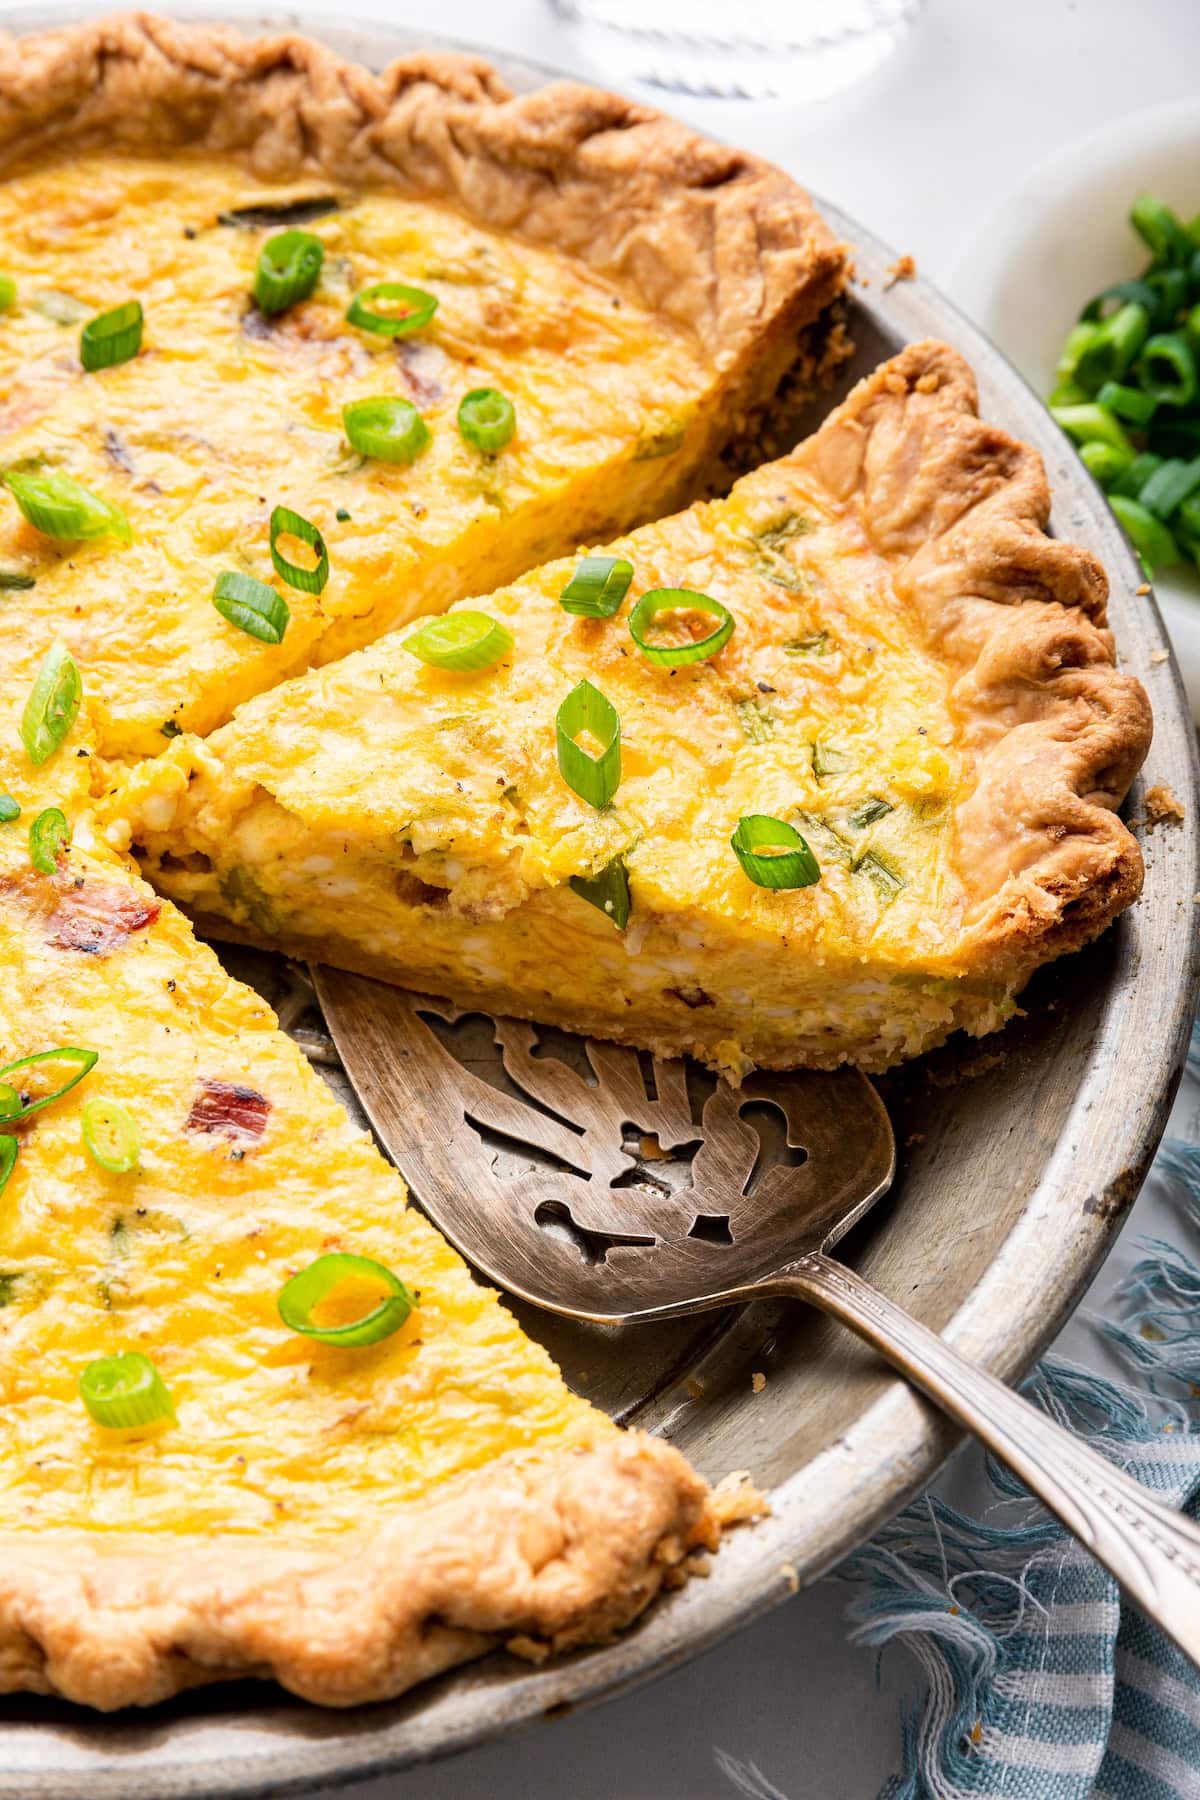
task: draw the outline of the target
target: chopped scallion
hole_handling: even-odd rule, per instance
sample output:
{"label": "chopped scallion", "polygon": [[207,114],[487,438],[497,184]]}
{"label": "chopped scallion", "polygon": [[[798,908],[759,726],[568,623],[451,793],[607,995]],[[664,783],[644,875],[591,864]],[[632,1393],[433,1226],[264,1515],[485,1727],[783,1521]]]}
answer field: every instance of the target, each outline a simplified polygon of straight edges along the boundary
{"label": "chopped scallion", "polygon": [[618,855],[593,877],[575,876],[569,878],[569,885],[575,893],[603,913],[620,930],[625,930],[631,913],[632,903],[627,869],[624,855]]}
{"label": "chopped scallion", "polygon": [[403,641],[403,647],[427,665],[456,672],[475,672],[492,666],[511,651],[514,642],[512,634],[505,626],[484,613],[467,610],[453,612],[425,623]]}
{"label": "chopped scallion", "polygon": [[[437,298],[421,289],[392,280],[373,284],[363,289],[353,299],[346,315],[349,322],[364,330],[387,337],[406,335],[421,328],[431,320],[437,308]],[[395,302],[401,310],[381,313],[369,303],[376,301]]]}
{"label": "chopped scallion", "polygon": [[[293,1277],[281,1289],[277,1303],[280,1318],[290,1329],[326,1344],[345,1347],[369,1346],[390,1336],[403,1326],[420,1299],[385,1266],[367,1257],[342,1252],[324,1254]],[[346,1323],[321,1325],[314,1316],[340,1285],[348,1283],[384,1291],[376,1303]]]}
{"label": "chopped scallion", "polygon": [[54,641],[43,658],[22,714],[20,729],[23,743],[31,761],[36,767],[44,764],[62,745],[77,717],[82,697],[82,684],[78,668],[69,650],[61,641]]}
{"label": "chopped scallion", "polygon": [[[329,576],[329,558],[323,538],[317,528],[299,514],[278,504],[272,511],[270,522],[270,554],[277,574],[291,586],[300,591],[316,595],[323,591]],[[312,549],[317,559],[314,566],[306,568],[290,562],[278,548],[278,539],[286,535],[296,538]]]}
{"label": "chopped scallion", "polygon": [[[574,793],[598,810],[608,804],[617,790],[621,776],[621,731],[619,715],[605,695],[586,679],[580,681],[561,703],[556,718],[558,766],[563,779]],[[603,745],[599,755],[594,756],[576,742],[578,734],[585,729]]]}
{"label": "chopped scallion", "polygon": [[213,606],[227,621],[247,634],[270,644],[279,644],[284,637],[290,618],[290,610],[286,601],[275,589],[255,578],[236,571],[224,571],[217,578],[213,593]]}
{"label": "chopped scallion", "polygon": [[633,579],[633,564],[626,559],[610,556],[589,556],[582,559],[560,596],[560,604],[565,611],[576,616],[595,618],[610,618],[617,612]]}
{"label": "chopped scallion", "polygon": [[40,475],[9,471],[3,479],[27,521],[46,536],[61,540],[93,540],[110,534],[125,542],[131,541],[132,533],[124,513],[64,473],[56,472]]}
{"label": "chopped scallion", "polygon": [[[29,1055],[0,1068],[0,1081],[22,1095],[20,1111],[5,1118],[5,1123],[11,1123],[28,1116],[61,1098],[78,1084],[98,1062],[98,1052],[71,1046],[63,1046]],[[56,1085],[38,1096],[29,1085],[44,1073],[53,1076],[60,1064],[70,1072]],[[10,1078],[23,1072],[25,1078],[15,1083]]]}
{"label": "chopped scallion", "polygon": [[19,1147],[17,1139],[10,1135],[0,1136],[0,1195],[4,1191],[18,1159]]}
{"label": "chopped scallion", "polygon": [[64,813],[59,808],[46,808],[38,814],[31,825],[29,835],[30,860],[34,868],[40,873],[52,875],[56,872],[59,854],[71,843],[70,827]]}
{"label": "chopped scallion", "polygon": [[21,807],[14,797],[5,792],[0,792],[0,824],[10,823],[18,819],[21,815]]}
{"label": "chopped scallion", "polygon": [[262,313],[270,315],[279,313],[314,293],[324,261],[324,247],[320,239],[310,232],[294,229],[280,232],[267,239],[260,249],[253,287],[254,299]]}
{"label": "chopped scallion", "polygon": [[458,429],[465,442],[486,454],[496,454],[507,446],[516,433],[516,414],[512,403],[503,393],[493,388],[478,388],[467,393],[460,403],[457,416]]}
{"label": "chopped scallion", "polygon": [[164,1419],[174,1419],[175,1415],[172,1398],[152,1360],[140,1352],[124,1352],[113,1356],[100,1358],[87,1365],[79,1378],[79,1391],[89,1414],[95,1423],[109,1429],[136,1429]]}
{"label": "chopped scallion", "polygon": [[744,873],[751,882],[760,887],[779,890],[800,888],[812,885],[820,880],[820,867],[806,841],[794,827],[784,821],[769,815],[748,815],[741,817],[730,841]]}
{"label": "chopped scallion", "polygon": [[85,371],[94,372],[124,363],[136,356],[141,346],[143,333],[143,310],[140,302],[133,300],[91,319],[82,329],[80,344],[80,360]]}
{"label": "chopped scallion", "polygon": [[[629,629],[635,643],[648,660],[662,666],[676,667],[711,658],[728,642],[735,628],[734,617],[721,602],[707,595],[684,589],[654,589],[643,593],[629,616]],[[700,612],[719,619],[717,627],[706,636],[672,645],[654,641],[648,636],[650,629],[662,614],[673,612]]]}
{"label": "chopped scallion", "polygon": [[127,1109],[116,1101],[97,1097],[87,1102],[82,1109],[81,1124],[84,1146],[95,1162],[105,1171],[113,1173],[127,1173],[136,1167],[140,1148],[140,1137],[136,1123]]}
{"label": "chopped scallion", "polygon": [[411,402],[403,398],[374,397],[347,404],[342,411],[347,438],[354,449],[364,456],[392,464],[410,464],[429,443],[431,434],[422,416]]}

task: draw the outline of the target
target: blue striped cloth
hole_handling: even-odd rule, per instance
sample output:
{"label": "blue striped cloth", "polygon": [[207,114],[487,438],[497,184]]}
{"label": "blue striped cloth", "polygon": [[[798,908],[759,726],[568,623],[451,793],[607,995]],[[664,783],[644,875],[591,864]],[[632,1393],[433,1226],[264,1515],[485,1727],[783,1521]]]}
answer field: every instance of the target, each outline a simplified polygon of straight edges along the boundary
{"label": "blue striped cloth", "polygon": [[[923,1694],[903,1720],[903,1768],[884,1785],[882,1800],[1200,1800],[1200,1673],[1121,1595],[1117,1585],[1006,1471],[988,1461],[985,1517],[972,1517],[930,1492],[902,1513],[836,1572],[859,1588],[848,1613],[855,1639],[881,1649],[902,1644],[915,1658],[923,1674]],[[1169,1192],[1187,1248],[1150,1238],[1112,1300],[1115,1315],[1095,1323],[1129,1375],[1120,1383],[1047,1358],[1025,1388],[1033,1399],[1160,1495],[1196,1514],[1200,1508],[1200,1144],[1171,1138],[1160,1151],[1151,1179]],[[789,1800],[760,1770],[717,1752],[722,1773],[745,1800]],[[1188,1073],[1200,1081],[1200,1030],[1197,1026]]]}

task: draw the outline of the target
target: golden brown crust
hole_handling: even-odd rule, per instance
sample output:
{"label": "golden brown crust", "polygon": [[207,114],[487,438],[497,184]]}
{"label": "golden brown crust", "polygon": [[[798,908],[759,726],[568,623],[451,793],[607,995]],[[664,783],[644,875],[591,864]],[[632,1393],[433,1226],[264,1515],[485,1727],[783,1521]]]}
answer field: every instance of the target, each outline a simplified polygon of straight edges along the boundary
{"label": "golden brown crust", "polygon": [[548,1457],[511,1456],[423,1502],[397,1509],[388,1522],[360,1540],[289,1546],[259,1539],[99,1537],[6,1533],[0,1580],[0,1690],[51,1693],[104,1710],[154,1703],[191,1686],[238,1676],[273,1677],[299,1696],[324,1705],[351,1706],[385,1698],[504,1642],[529,1657],[604,1640],[632,1620],[696,1549],[714,1548],[718,1527],[705,1485],[674,1448],[640,1434],[614,1434],[592,1447]]}
{"label": "golden brown crust", "polygon": [[0,168],[65,147],[115,144],[135,151],[191,146],[243,158],[261,178],[290,181],[312,174],[349,187],[384,186],[455,207],[475,222],[563,252],[630,286],[642,302],[693,336],[726,382],[728,437],[737,436],[738,414],[765,405],[797,353],[799,336],[836,299],[847,279],[847,257],[799,187],[784,173],[746,153],[710,142],[649,107],[567,80],[515,99],[487,63],[468,55],[410,54],[377,75],[294,33],[248,38],[228,27],[183,24],[130,13],[19,40],[0,32]]}
{"label": "golden brown crust", "polygon": [[856,499],[872,545],[892,563],[897,590],[921,618],[931,644],[955,672],[951,700],[958,730],[974,761],[974,788],[957,809],[958,861],[967,887],[966,944],[976,963],[1016,989],[1040,963],[1088,941],[1135,899],[1142,885],[1142,858],[1136,842],[1116,814],[1150,746],[1152,724],[1148,700],[1138,681],[1115,670],[1112,638],[1106,626],[1107,577],[1090,551],[1046,536],[1051,497],[1038,453],[977,417],[975,381],[966,362],[945,344],[929,341],[911,346],[864,381],[797,456],[812,463],[835,495]]}

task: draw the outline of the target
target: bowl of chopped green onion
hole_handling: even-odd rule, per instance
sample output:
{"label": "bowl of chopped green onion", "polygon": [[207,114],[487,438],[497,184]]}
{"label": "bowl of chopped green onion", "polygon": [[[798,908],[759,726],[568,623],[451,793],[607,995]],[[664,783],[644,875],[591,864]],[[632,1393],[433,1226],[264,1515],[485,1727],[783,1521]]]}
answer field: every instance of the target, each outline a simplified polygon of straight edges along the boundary
{"label": "bowl of chopped green onion", "polygon": [[1046,401],[1130,538],[1163,611],[1196,718],[1200,723],[1200,103],[1190,101],[1132,115],[1089,135],[1032,171],[967,253],[954,286],[961,301]]}

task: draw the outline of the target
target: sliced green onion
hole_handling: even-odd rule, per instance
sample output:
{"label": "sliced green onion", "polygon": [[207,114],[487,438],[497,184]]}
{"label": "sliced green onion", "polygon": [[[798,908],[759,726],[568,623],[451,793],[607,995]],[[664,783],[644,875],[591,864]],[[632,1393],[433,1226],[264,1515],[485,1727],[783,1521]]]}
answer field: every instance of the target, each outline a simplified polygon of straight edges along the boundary
{"label": "sliced green onion", "polygon": [[1094,336],[1079,357],[1074,374],[1075,381],[1086,390],[1093,391],[1106,381],[1118,380],[1127,370],[1149,335],[1151,316],[1148,310],[1134,302],[1128,302],[1108,319],[1096,327]]}
{"label": "sliced green onion", "polygon": [[1138,502],[1164,521],[1200,487],[1200,458],[1190,460],[1174,459],[1166,461],[1151,475],[1137,495]]}
{"label": "sliced green onion", "polygon": [[[323,591],[329,577],[329,558],[322,536],[314,525],[290,509],[278,504],[272,511],[270,522],[270,552],[273,564],[280,577],[297,590],[316,595]],[[309,546],[317,557],[316,566],[307,569],[289,562],[277,548],[277,540],[284,535],[293,536]]]}
{"label": "sliced green onion", "polygon": [[30,591],[36,586],[36,578],[22,570],[0,568],[0,592],[13,591]]}
{"label": "sliced green onion", "polygon": [[[421,289],[393,281],[385,281],[368,286],[355,296],[346,314],[348,321],[360,328],[387,337],[406,335],[421,328],[431,320],[437,308],[437,298]],[[382,313],[373,309],[368,303],[379,300],[397,302],[404,309],[400,312]]]}
{"label": "sliced green onion", "polygon": [[15,280],[8,276],[0,276],[0,312],[11,310],[16,301],[17,289]]}
{"label": "sliced green onion", "polygon": [[217,578],[212,595],[214,608],[231,624],[250,635],[270,644],[277,644],[282,641],[290,619],[290,610],[286,601],[275,589],[255,578],[236,571],[224,571]]}
{"label": "sliced green onion", "polygon": [[[286,1283],[277,1299],[279,1315],[288,1328],[330,1345],[361,1347],[381,1341],[402,1328],[419,1298],[383,1264],[362,1256],[341,1252],[322,1255]],[[372,1309],[347,1324],[323,1327],[314,1322],[313,1312],[340,1284],[348,1278],[358,1278],[383,1287],[387,1293]]]}
{"label": "sliced green onion", "polygon": [[[607,697],[585,678],[575,686],[562,702],[556,716],[558,766],[564,781],[581,798],[598,810],[608,804],[617,790],[621,776],[621,731],[619,715]],[[582,730],[586,730],[604,745],[599,755],[594,756],[575,741]]]}
{"label": "sliced green onion", "polygon": [[59,854],[71,843],[70,827],[64,813],[59,808],[47,808],[38,814],[31,825],[29,835],[30,858],[33,866],[40,873],[52,875],[56,872]]}
{"label": "sliced green onion", "polygon": [[21,807],[14,797],[5,792],[0,792],[0,823],[9,823],[18,819],[21,815]]}
{"label": "sliced green onion", "polygon": [[1109,496],[1109,503],[1144,564],[1150,569],[1172,565],[1181,560],[1178,547],[1170,530],[1146,507],[1138,501],[1123,495],[1114,493]]}
{"label": "sliced green onion", "polygon": [[1092,441],[1105,442],[1132,458],[1133,447],[1122,427],[1112,414],[1098,404],[1091,404],[1051,408],[1052,415],[1063,430],[1078,444]]}
{"label": "sliced green onion", "polygon": [[1190,404],[1197,392],[1197,372],[1195,356],[1184,332],[1155,335],[1146,341],[1136,364],[1136,372],[1144,391],[1163,404],[1182,407]]}
{"label": "sliced green onion", "polygon": [[410,464],[430,441],[430,432],[422,416],[411,402],[402,398],[374,397],[347,404],[343,410],[343,419],[347,438],[354,449],[364,456],[392,464]]}
{"label": "sliced green onion", "polygon": [[124,1106],[114,1100],[95,1098],[86,1103],[82,1109],[81,1122],[83,1141],[88,1152],[101,1168],[112,1173],[128,1173],[136,1166],[140,1150],[140,1135],[134,1119]]}
{"label": "sliced green onion", "polygon": [[50,289],[35,295],[31,302],[33,309],[49,320],[61,326],[80,323],[86,319],[91,309],[74,295],[58,290]]}
{"label": "sliced green onion", "polygon": [[1081,320],[1069,331],[1056,365],[1056,378],[1061,383],[1069,383],[1073,377],[1081,355],[1095,339],[1099,328],[1098,322]]}
{"label": "sliced green onion", "polygon": [[632,904],[626,862],[623,854],[615,857],[600,871],[592,877],[574,876],[569,878],[569,884],[573,891],[608,917],[617,929],[624,930],[628,924]]}
{"label": "sliced green onion", "polygon": [[286,230],[271,237],[261,246],[256,269],[253,290],[255,302],[264,314],[275,314],[310,296],[317,285],[324,259],[324,247],[319,237],[302,230]]}
{"label": "sliced green onion", "polygon": [[1179,314],[1187,299],[1187,278],[1185,272],[1180,268],[1157,269],[1146,276],[1146,284],[1156,296],[1157,306],[1154,322],[1157,327],[1165,330],[1175,325]]}
{"label": "sliced green onion", "polygon": [[131,541],[132,532],[124,513],[65,474],[57,472],[41,475],[8,472],[3,479],[27,521],[46,536],[66,540],[93,540],[111,534],[126,542]]}
{"label": "sliced green onion", "polygon": [[794,889],[812,885],[820,880],[820,867],[806,841],[796,829],[783,820],[767,815],[749,815],[741,817],[730,841],[743,871],[751,882],[760,887],[772,889]]}
{"label": "sliced green onion", "polygon": [[576,616],[599,618],[612,618],[625,597],[633,578],[633,564],[628,560],[612,556],[590,556],[582,559],[560,596],[560,604],[565,611]]}
{"label": "sliced green onion", "polygon": [[1188,258],[1192,248],[1191,240],[1176,214],[1156,196],[1143,192],[1134,202],[1130,212],[1130,223],[1146,244],[1156,260],[1173,261]]}
{"label": "sliced green onion", "polygon": [[460,402],[457,417],[459,433],[467,443],[486,454],[494,454],[504,449],[512,439],[516,430],[516,414],[512,403],[503,393],[493,388],[478,388],[467,393]]}
{"label": "sliced green onion", "polygon": [[1156,469],[1162,466],[1163,458],[1147,452],[1142,452],[1135,456],[1125,471],[1114,484],[1114,491],[1132,498],[1136,498],[1142,487]]}
{"label": "sliced green onion", "polygon": [[124,363],[136,356],[141,346],[143,331],[143,308],[136,299],[93,318],[83,327],[80,344],[80,360],[85,371],[92,372]]}
{"label": "sliced green onion", "polygon": [[[629,616],[629,629],[635,643],[648,660],[660,665],[673,667],[709,659],[728,642],[734,631],[735,623],[733,616],[723,604],[709,596],[686,589],[655,589],[643,593]],[[705,637],[678,645],[665,645],[651,642],[646,634],[660,614],[674,611],[698,611],[717,618],[720,622],[715,630]]]}
{"label": "sliced green onion", "polygon": [[79,1391],[89,1414],[95,1423],[110,1429],[131,1429],[141,1427],[165,1418],[174,1419],[175,1413],[172,1398],[153,1362],[141,1352],[125,1352],[114,1356],[100,1358],[87,1365],[79,1378]]}
{"label": "sliced green onion", "polygon": [[6,1124],[20,1118],[23,1111],[23,1104],[19,1093],[11,1084],[0,1082],[0,1124]]}
{"label": "sliced green onion", "polygon": [[82,684],[77,665],[67,647],[59,640],[50,646],[40,665],[22,715],[20,730],[23,743],[33,765],[41,767],[63,743],[77,717],[82,696]]}
{"label": "sliced green onion", "polygon": [[851,829],[858,830],[865,829],[883,817],[889,815],[894,809],[891,803],[878,796],[870,796],[862,806],[848,816],[846,822]]}
{"label": "sliced green onion", "polygon": [[[1109,301],[1113,302],[1113,313],[1122,305],[1129,302],[1142,306],[1152,317],[1156,316],[1160,301],[1158,292],[1144,280],[1123,280],[1107,286],[1089,301],[1080,315],[1081,324],[1098,323],[1113,315],[1105,311]],[[1067,348],[1076,343],[1076,360],[1086,341],[1076,339],[1077,326],[1067,338]],[[1075,367],[1072,361],[1069,372]]]}
{"label": "sliced green onion", "polygon": [[427,622],[403,641],[403,647],[428,665],[457,672],[475,671],[490,667],[510,652],[514,642],[512,634],[506,627],[488,615],[477,611],[457,611]]}
{"label": "sliced green onion", "polygon": [[5,1123],[24,1118],[56,1101],[76,1086],[98,1062],[98,1052],[71,1046],[62,1046],[27,1056],[0,1068],[0,1082],[24,1092],[23,1083],[12,1083],[8,1078],[24,1070],[42,1070],[44,1066],[62,1064],[72,1071],[54,1088],[39,1098],[22,1100],[19,1112],[6,1118]]}
{"label": "sliced green onion", "polygon": [[1078,447],[1080,458],[1094,478],[1107,491],[1131,465],[1133,459],[1110,445],[1096,441],[1090,441]]}
{"label": "sliced green onion", "polygon": [[1097,403],[1122,419],[1138,427],[1144,427],[1149,423],[1157,408],[1157,402],[1153,396],[1143,393],[1140,389],[1107,380],[1101,387],[1096,397]]}
{"label": "sliced green onion", "polygon": [[4,1191],[18,1159],[19,1147],[17,1139],[10,1135],[0,1136],[0,1195]]}

